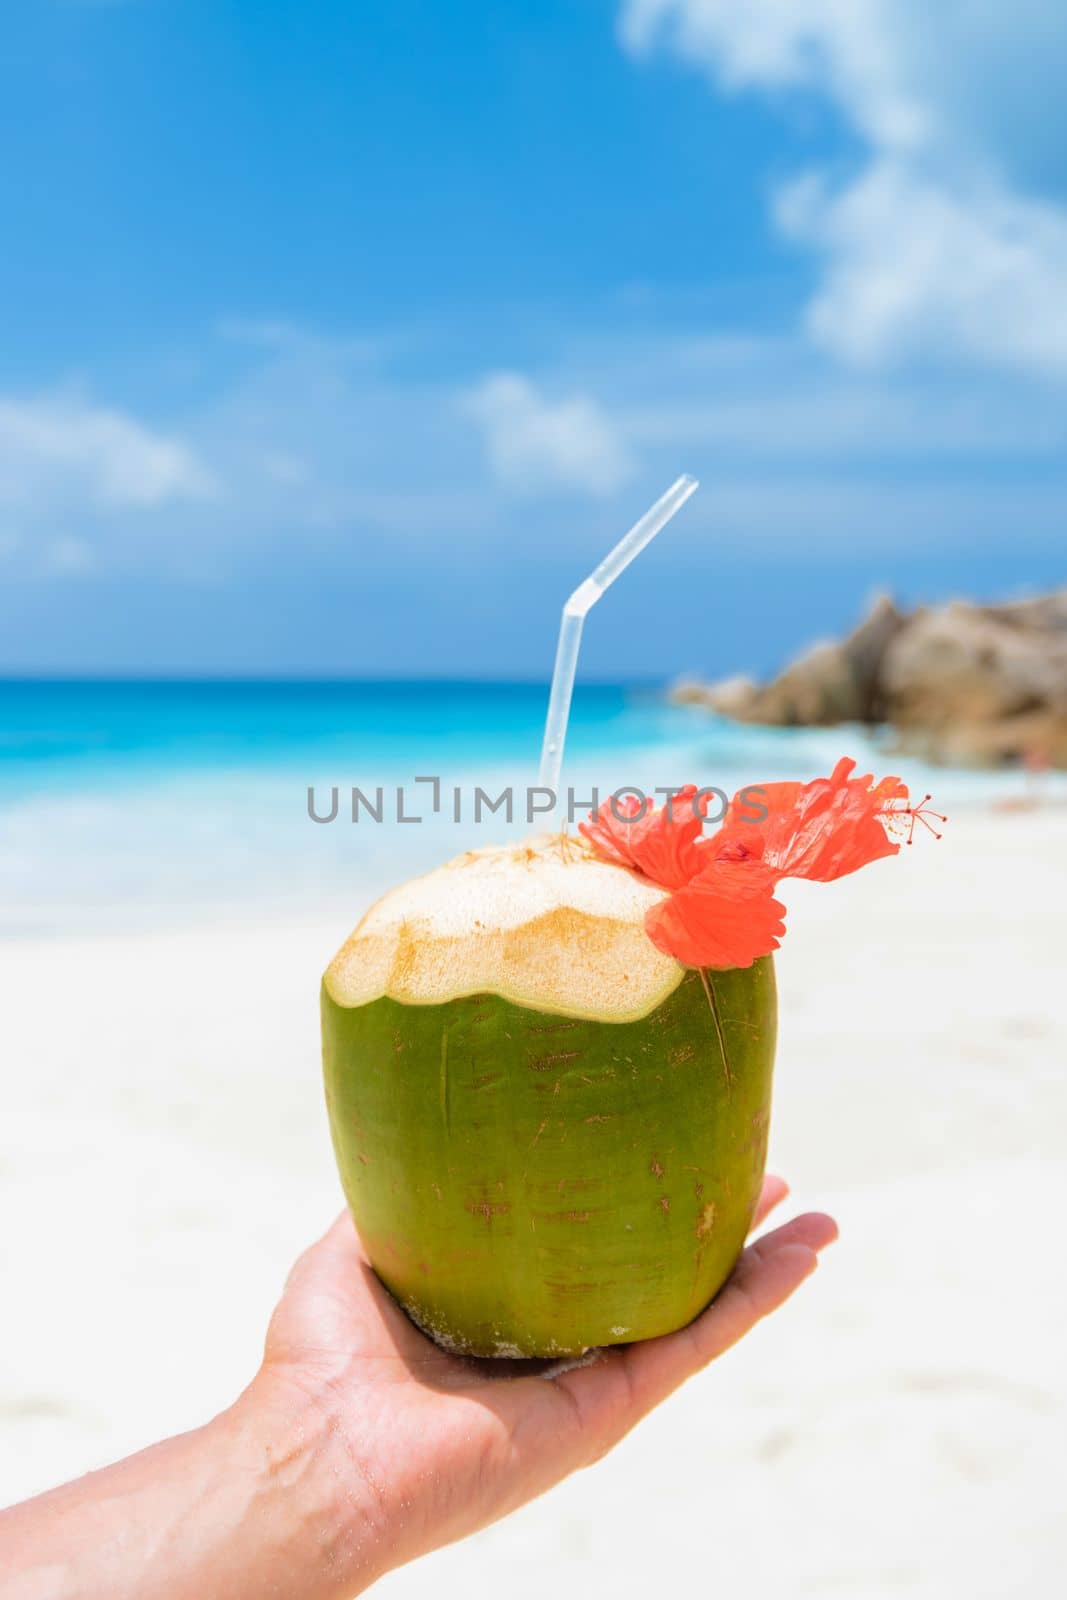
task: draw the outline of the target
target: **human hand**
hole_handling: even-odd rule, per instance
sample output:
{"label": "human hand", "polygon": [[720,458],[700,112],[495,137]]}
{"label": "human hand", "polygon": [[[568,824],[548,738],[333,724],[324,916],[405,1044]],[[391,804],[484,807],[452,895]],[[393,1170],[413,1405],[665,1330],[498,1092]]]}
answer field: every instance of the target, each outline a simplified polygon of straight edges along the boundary
{"label": "human hand", "polygon": [[[262,1369],[242,1402],[269,1421],[265,1435],[304,1495],[327,1497],[312,1512],[327,1559],[300,1592],[317,1597],[347,1596],[387,1570],[486,1525],[533,1498],[576,1469],[598,1460],[656,1405],[783,1303],[815,1268],[818,1251],[837,1237],[833,1220],[821,1214],[804,1214],[749,1245],[728,1282],[708,1309],[688,1327],[661,1338],[600,1351],[584,1365],[460,1358],[443,1352],[419,1332],[380,1284],[367,1262],[347,1213],[296,1263],[270,1325]],[[788,1191],[782,1179],[767,1178],[754,1222],[757,1226]]]}
{"label": "human hand", "polygon": [[[419,1333],[373,1275],[346,1213],[296,1264],[271,1322],[262,1367],[237,1402],[209,1423],[0,1514],[0,1584],[5,1600],[202,1600],[205,1595],[252,1600],[268,1593],[282,1600],[347,1600],[388,1570],[493,1521],[604,1454],[661,1400],[785,1301],[814,1268],[817,1252],[837,1235],[830,1217],[803,1215],[750,1245],[714,1303],[687,1328],[662,1338],[595,1353],[588,1363],[563,1370],[543,1362],[480,1361],[447,1355]],[[780,1179],[766,1180],[756,1223],[787,1193]]]}

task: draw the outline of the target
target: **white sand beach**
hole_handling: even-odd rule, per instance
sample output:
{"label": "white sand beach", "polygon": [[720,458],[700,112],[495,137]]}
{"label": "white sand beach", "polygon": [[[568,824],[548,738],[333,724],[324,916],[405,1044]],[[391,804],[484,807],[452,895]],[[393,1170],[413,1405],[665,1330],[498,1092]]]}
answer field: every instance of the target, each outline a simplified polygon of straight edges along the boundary
{"label": "white sand beach", "polygon": [[[954,818],[946,835],[829,888],[787,884],[790,931],[779,960],[782,1023],[771,1165],[791,1179],[796,1207],[825,1206],[839,1217],[843,1238],[793,1304],[651,1418],[611,1458],[480,1537],[394,1575],[381,1586],[388,1595],[633,1596],[690,1590],[781,1600],[787,1596],[985,1600],[1060,1594],[1067,1554],[1061,1471],[1067,1412],[1067,1257],[1059,1231],[1067,1206],[1067,1000],[1061,891],[1067,875],[1067,812]],[[268,1313],[292,1259],[340,1207],[318,1077],[318,974],[348,929],[326,915],[320,921],[75,938],[43,935],[0,944],[4,1323],[0,1380],[0,1499],[18,1498],[201,1420],[228,1402],[254,1369]]]}

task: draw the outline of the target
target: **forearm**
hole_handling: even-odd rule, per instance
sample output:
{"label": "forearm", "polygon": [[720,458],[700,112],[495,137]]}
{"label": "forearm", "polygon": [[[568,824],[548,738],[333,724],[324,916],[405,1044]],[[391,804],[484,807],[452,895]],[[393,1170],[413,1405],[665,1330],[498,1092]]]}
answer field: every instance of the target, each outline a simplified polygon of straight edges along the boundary
{"label": "forearm", "polygon": [[285,1600],[347,1600],[372,1582],[386,1566],[381,1540],[360,1482],[354,1482],[343,1444],[312,1408],[286,1408],[254,1385],[234,1406],[206,1425],[0,1514],[0,1600],[206,1600],[215,1595],[231,1600],[259,1600],[266,1594]]}

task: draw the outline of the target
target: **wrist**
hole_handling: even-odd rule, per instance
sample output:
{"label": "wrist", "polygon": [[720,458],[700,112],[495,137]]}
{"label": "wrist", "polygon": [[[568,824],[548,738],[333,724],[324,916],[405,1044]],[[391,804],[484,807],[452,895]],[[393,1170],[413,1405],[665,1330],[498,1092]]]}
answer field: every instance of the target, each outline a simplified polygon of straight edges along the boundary
{"label": "wrist", "polygon": [[82,1596],[86,1600],[200,1600],[223,1594],[230,1600],[258,1600],[267,1593],[281,1600],[349,1600],[388,1568],[386,1541],[377,1535],[381,1522],[326,1410],[261,1374],[235,1404],[211,1422],[4,1512],[0,1524],[0,1568],[29,1594]]}
{"label": "wrist", "polygon": [[349,1438],[323,1397],[282,1371],[264,1367],[236,1403],[213,1424],[226,1432],[230,1449],[254,1489],[244,1522],[257,1570],[267,1591],[304,1600],[350,1600],[390,1568],[390,1544],[381,1509],[365,1466],[356,1457]]}

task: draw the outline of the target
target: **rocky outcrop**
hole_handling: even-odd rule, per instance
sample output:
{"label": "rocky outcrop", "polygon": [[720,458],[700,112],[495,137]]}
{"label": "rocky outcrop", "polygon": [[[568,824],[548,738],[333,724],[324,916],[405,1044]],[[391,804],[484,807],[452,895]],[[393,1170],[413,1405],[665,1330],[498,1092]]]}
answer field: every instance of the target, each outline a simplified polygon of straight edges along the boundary
{"label": "rocky outcrop", "polygon": [[845,722],[888,723],[899,731],[901,746],[936,760],[984,765],[1020,762],[1067,767],[1067,589],[1044,597],[996,606],[980,606],[959,601],[904,614],[886,597],[879,597],[857,629],[841,642],[822,642],[812,647],[769,683],[761,685],[745,677],[707,686],[691,682],[675,686],[673,699],[705,705],[738,721],[770,724],[824,726]]}
{"label": "rocky outcrop", "polygon": [[678,703],[704,704],[734,720],[781,725],[827,726],[849,721],[874,722],[883,720],[881,668],[887,649],[906,621],[889,597],[879,595],[860,625],[843,642],[818,642],[768,684],[762,686],[744,676],[709,685],[689,681],[675,685],[671,697]]}

